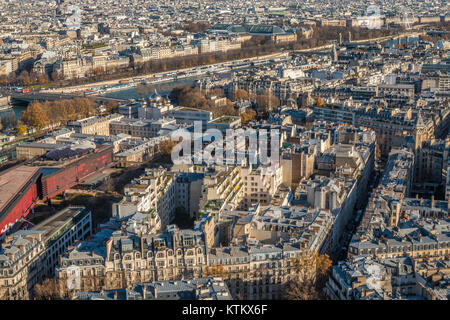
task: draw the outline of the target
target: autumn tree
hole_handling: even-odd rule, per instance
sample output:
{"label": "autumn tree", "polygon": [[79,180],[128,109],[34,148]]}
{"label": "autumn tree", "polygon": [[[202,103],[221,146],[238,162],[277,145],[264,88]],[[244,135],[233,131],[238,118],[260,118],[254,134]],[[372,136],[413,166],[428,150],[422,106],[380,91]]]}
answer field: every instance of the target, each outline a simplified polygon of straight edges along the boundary
{"label": "autumn tree", "polygon": [[112,101],[108,102],[105,106],[107,114],[108,113],[113,113],[118,112],[119,108],[119,105],[115,102]]}
{"label": "autumn tree", "polygon": [[225,95],[223,89],[219,88],[213,88],[215,89],[211,89],[208,94],[210,95],[208,96],[224,97]]}
{"label": "autumn tree", "polygon": [[16,131],[18,135],[25,135],[27,132],[27,127],[22,123],[24,122],[19,121],[16,127]]}
{"label": "autumn tree", "polygon": [[175,145],[175,142],[171,140],[167,140],[160,143],[159,148],[161,152],[162,155],[171,155],[172,150]]}
{"label": "autumn tree", "polygon": [[41,129],[47,126],[50,122],[48,116],[43,107],[41,103],[37,102],[29,105],[25,111],[21,114],[21,120],[25,123],[35,128],[40,129]]}
{"label": "autumn tree", "polygon": [[54,124],[59,123],[64,124],[70,121],[72,121],[78,118],[85,118],[95,114],[95,108],[96,104],[91,100],[87,98],[76,98],[74,99],[68,99],[53,101],[37,102],[31,103],[21,115],[21,119],[23,123],[34,128],[41,129],[49,124]]}
{"label": "autumn tree", "polygon": [[215,264],[217,265],[207,266],[203,269],[203,275],[206,277],[212,277],[210,276],[216,277],[220,277],[224,278],[227,276],[227,272],[223,266],[224,265],[219,264]]}
{"label": "autumn tree", "polygon": [[331,269],[332,262],[328,255],[309,252],[303,252],[300,256],[291,261],[294,267],[294,274],[288,283],[285,290],[285,298],[291,300],[315,300],[324,298],[323,289],[328,279],[329,273]]}
{"label": "autumn tree", "polygon": [[3,289],[0,289],[0,300],[9,300],[9,298],[7,290]]}
{"label": "autumn tree", "polygon": [[174,89],[171,93],[171,97],[177,98],[179,105],[184,106],[197,108],[204,109],[207,105],[207,100],[204,94],[200,90],[199,88],[194,88],[187,86],[182,87]]}
{"label": "autumn tree", "polygon": [[323,107],[325,104],[324,100],[320,97],[318,96],[314,98],[314,105],[318,107]]}
{"label": "autumn tree", "polygon": [[261,94],[256,97],[256,102],[258,106],[258,112],[263,113],[268,113],[275,109],[275,108],[279,106],[280,102],[278,98],[273,95],[270,90],[266,90]]}
{"label": "autumn tree", "polygon": [[60,279],[50,278],[51,279],[46,279],[40,284],[36,284],[34,287],[34,298],[37,300],[49,300],[60,299],[68,296],[68,291],[64,280]]}
{"label": "autumn tree", "polygon": [[247,100],[249,99],[249,95],[247,91],[242,89],[237,89],[233,94],[232,98],[234,101],[239,100]]}
{"label": "autumn tree", "polygon": [[256,116],[256,111],[255,111],[252,109],[248,109],[242,113],[241,116],[241,121],[242,123],[246,123],[250,121],[255,120]]}
{"label": "autumn tree", "polygon": [[214,118],[220,117],[226,115],[232,116],[236,115],[236,111],[235,110],[232,102],[228,99],[227,98],[225,105],[216,105],[211,101],[209,99],[207,110],[211,111],[213,114]]}

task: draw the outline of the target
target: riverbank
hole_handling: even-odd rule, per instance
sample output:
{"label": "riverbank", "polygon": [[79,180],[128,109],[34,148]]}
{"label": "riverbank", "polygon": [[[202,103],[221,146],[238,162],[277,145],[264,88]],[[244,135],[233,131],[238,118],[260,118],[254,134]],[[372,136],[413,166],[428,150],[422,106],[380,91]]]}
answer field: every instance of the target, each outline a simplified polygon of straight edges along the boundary
{"label": "riverbank", "polygon": [[[41,90],[41,92],[50,93],[70,93],[101,89],[103,87],[109,87],[121,84],[122,83],[131,82],[135,83],[150,82],[162,77],[167,74],[186,72],[191,72],[202,67],[219,67],[229,63],[236,64],[243,62],[250,62],[256,60],[270,59],[288,56],[291,52],[296,53],[308,52],[322,50],[326,50],[331,48],[333,44],[329,44],[312,48],[295,50],[288,50],[280,52],[240,59],[218,62],[210,64],[200,65],[195,67],[171,70],[168,70],[163,72],[153,73],[137,76],[130,76],[116,79],[97,82],[93,82],[85,84],[65,87],[61,88],[54,88]],[[363,43],[377,41],[385,41],[407,36],[417,36],[424,33],[422,32],[407,32],[399,35],[394,35],[375,38],[366,39],[351,41],[353,43]]]}

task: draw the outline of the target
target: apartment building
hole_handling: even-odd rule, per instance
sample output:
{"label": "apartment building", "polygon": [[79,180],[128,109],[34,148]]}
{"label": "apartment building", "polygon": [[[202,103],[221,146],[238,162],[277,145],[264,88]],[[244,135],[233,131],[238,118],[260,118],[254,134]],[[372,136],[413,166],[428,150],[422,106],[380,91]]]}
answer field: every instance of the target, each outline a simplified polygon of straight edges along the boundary
{"label": "apartment building", "polygon": [[241,172],[243,191],[243,198],[242,207],[247,209],[254,204],[259,203],[262,205],[269,205],[273,196],[276,192],[282,181],[282,170],[281,166],[275,167],[253,166],[251,165],[247,167],[242,167]]}
{"label": "apartment building", "polygon": [[120,151],[114,154],[114,161],[116,161],[118,165],[122,167],[126,167],[134,165],[143,163],[151,160],[160,154],[160,150],[161,144],[169,139],[166,135],[158,137],[147,139],[144,138],[144,141],[138,141],[131,139],[126,145],[125,150]]}
{"label": "apartment building", "polygon": [[125,118],[119,119],[110,122],[109,129],[111,133],[115,135],[120,134],[127,134],[133,137],[149,138],[153,138],[159,135],[160,130],[165,129],[172,129],[176,122],[175,119],[170,118],[166,118],[157,120],[144,120],[138,119]]}
{"label": "apartment building", "polygon": [[176,107],[169,111],[169,116],[175,118],[177,123],[184,123],[191,124],[197,121],[201,121],[203,126],[206,126],[208,122],[210,122],[212,118],[212,112],[199,109],[184,107]]}
{"label": "apartment building", "polygon": [[[202,233],[194,230],[179,230],[174,226],[169,226],[168,230],[159,234],[145,235],[140,236],[123,230],[113,231],[106,240],[106,250],[101,251],[100,255],[92,256],[87,264],[89,270],[95,270],[95,281],[89,282],[89,274],[85,272],[81,273],[81,291],[104,290],[123,288],[133,284],[152,281],[179,280],[187,278],[202,278],[202,267],[206,265],[206,247]],[[86,255],[84,246],[73,249],[61,257],[61,261],[58,271],[58,278],[63,280],[68,278],[70,274],[70,265],[83,265]]]}
{"label": "apartment building", "polygon": [[33,295],[33,287],[48,277],[53,277],[58,262],[58,258],[66,249],[77,241],[85,239],[90,236],[92,231],[91,212],[83,207],[69,207],[52,216],[34,227],[30,230],[21,230],[11,235],[7,236],[0,250],[0,294],[6,296],[6,299],[15,300],[30,299]]}
{"label": "apartment building", "polygon": [[294,147],[289,150],[285,150],[282,155],[281,159],[282,177],[282,183],[288,186],[292,186],[298,184],[303,178],[307,179],[314,173],[315,148],[311,152],[311,148],[305,147],[306,148]]}
{"label": "apartment building", "polygon": [[98,135],[108,136],[111,134],[115,134],[110,129],[110,123],[118,121],[123,118],[123,115],[115,114],[102,117],[95,116],[83,119],[70,122],[66,125],[69,130],[74,130],[74,132],[83,134]]}
{"label": "apartment building", "polygon": [[196,173],[182,172],[176,176],[175,190],[176,194],[176,207],[183,207],[189,215],[191,217],[196,219],[199,217],[201,190],[202,190],[203,180],[204,175],[201,173]]}
{"label": "apartment building", "polygon": [[379,259],[368,256],[358,256],[346,261],[342,261],[332,268],[332,272],[325,288],[326,293],[331,299],[340,300],[433,300],[445,298],[448,293],[448,288],[445,287],[445,275],[441,287],[431,274],[437,275],[432,271],[440,264],[442,272],[446,273],[448,269],[445,262],[428,262],[407,257]]}
{"label": "apartment building", "polygon": [[371,128],[376,132],[377,144],[383,157],[387,157],[390,151],[394,147],[401,147],[409,144],[414,149],[419,147],[423,142],[429,139],[433,136],[435,124],[428,118],[424,118],[420,111],[414,112],[411,108],[405,111],[401,111],[397,109],[388,110],[384,110],[380,108],[355,108],[343,106],[333,106],[333,108],[320,107],[314,106],[314,115],[315,119],[341,123],[347,123],[355,126]]}
{"label": "apartment building", "polygon": [[164,281],[155,281],[138,284],[133,285],[131,289],[119,289],[84,292],[78,292],[73,295],[72,300],[188,300],[192,301],[197,300],[231,300],[232,298],[227,286],[221,278],[217,277],[190,279],[174,281],[170,280]]}
{"label": "apartment building", "polygon": [[145,174],[133,180],[129,185],[125,186],[123,199],[118,203],[113,204],[113,216],[120,218],[126,217],[137,212],[142,212],[154,215],[158,215],[161,221],[163,228],[172,222],[174,218],[175,209],[176,205],[175,176],[169,173],[163,168],[157,168],[153,169],[147,168]]}
{"label": "apartment building", "polygon": [[241,200],[242,193],[241,192],[242,185],[241,174],[242,170],[240,166],[216,166],[213,168],[209,168],[204,172],[203,179],[202,193],[200,199],[200,210],[210,207],[214,207],[220,210],[220,206],[226,201],[237,203]]}

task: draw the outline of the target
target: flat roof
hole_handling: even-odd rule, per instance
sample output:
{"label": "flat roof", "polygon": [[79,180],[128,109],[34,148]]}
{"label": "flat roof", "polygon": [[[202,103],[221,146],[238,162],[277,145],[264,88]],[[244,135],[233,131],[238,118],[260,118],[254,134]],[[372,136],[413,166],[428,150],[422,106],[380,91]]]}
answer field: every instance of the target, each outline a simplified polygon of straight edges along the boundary
{"label": "flat roof", "polygon": [[1,173],[0,174],[0,211],[2,211],[6,206],[20,191],[38,171],[41,168],[37,167],[33,167],[22,165],[15,167],[13,167]]}
{"label": "flat roof", "polygon": [[84,207],[68,207],[58,212],[54,215],[35,226],[31,229],[38,231],[44,231],[42,236],[45,242],[54,234],[64,226],[76,216],[81,213],[87,209]]}
{"label": "flat roof", "polygon": [[229,116],[223,115],[225,116],[222,116],[212,120],[211,123],[227,123],[229,124],[239,120],[240,118],[241,117],[233,116]]}
{"label": "flat roof", "polygon": [[180,107],[172,109],[175,111],[179,110],[180,111],[184,111],[201,112],[211,112],[207,110],[200,109],[189,107],[180,106]]}

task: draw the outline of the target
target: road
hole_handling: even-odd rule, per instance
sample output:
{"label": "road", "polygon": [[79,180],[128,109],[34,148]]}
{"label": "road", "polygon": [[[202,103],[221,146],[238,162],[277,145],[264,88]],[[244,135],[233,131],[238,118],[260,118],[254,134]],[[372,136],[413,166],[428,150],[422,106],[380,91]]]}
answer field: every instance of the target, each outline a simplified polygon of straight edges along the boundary
{"label": "road", "polygon": [[[387,36],[381,37],[362,40],[355,40],[349,42],[351,43],[368,43],[373,42],[390,40],[395,39],[399,37],[398,35],[393,35],[391,36]],[[293,50],[292,52],[297,53],[304,53],[316,51],[319,51],[332,48],[333,44],[327,44],[329,45],[324,45],[317,47],[306,49]],[[406,37],[404,36],[412,37],[417,36],[421,34],[423,34],[423,32],[408,32],[400,35],[400,37]]]}
{"label": "road", "polygon": [[[355,208],[354,215],[355,219],[351,220],[349,224],[347,229],[342,236],[343,243],[340,251],[337,256],[336,261],[340,261],[346,259],[349,245],[351,240],[359,225],[370,198],[369,194],[373,191],[373,189],[377,187],[380,181],[384,171],[383,166],[375,162],[375,167],[372,173],[368,182],[368,193],[365,199],[364,204],[362,204],[361,208]],[[361,210],[361,213],[358,217],[358,211]]]}
{"label": "road", "polygon": [[[237,64],[241,62],[249,62],[257,60],[269,60],[275,58],[288,56],[291,52],[298,53],[302,53],[332,49],[331,48],[333,44],[329,44],[313,48],[288,51],[279,52],[261,56],[255,56],[255,57],[217,63],[216,63],[189,68],[180,69],[131,77],[126,77],[118,79],[97,82],[74,86],[59,88],[41,89],[38,94],[49,94],[50,99],[54,101],[59,93],[63,100],[62,94],[67,95],[68,98],[77,96],[77,97],[81,96],[79,94],[70,96],[70,93],[96,88],[115,85],[125,81],[132,81],[139,84],[143,80],[148,80],[152,79],[156,76],[161,76],[167,73],[176,73],[192,71],[200,67],[214,66],[218,68],[225,64]],[[392,36],[388,36],[364,40],[356,40],[350,42],[357,43],[361,43],[382,41],[399,38],[397,34]],[[409,36],[416,36],[424,32],[407,32],[400,35],[400,37]]]}
{"label": "road", "polygon": [[224,64],[234,63],[238,63],[247,61],[262,60],[260,59],[267,60],[285,56],[290,55],[288,51],[284,52],[280,52],[267,55],[260,56],[256,56],[251,58],[242,59],[231,61],[226,61],[212,64],[202,65],[196,67],[180,69],[148,74],[139,76],[129,77],[111,80],[92,83],[80,85],[61,88],[49,89],[45,89],[40,91],[40,92],[56,94],[54,93],[65,93],[65,94],[77,91],[81,91],[98,87],[109,86],[118,84],[122,81],[128,81],[132,80],[138,83],[144,79],[147,80],[153,79],[156,76],[161,76],[168,73],[174,73],[187,72],[192,71],[200,67],[216,66],[218,68]]}
{"label": "road", "polygon": [[[70,99],[83,97],[83,95],[76,94],[58,93],[52,92],[54,93],[44,92],[40,91],[40,92],[31,91],[26,93],[22,93],[14,91],[8,90],[1,90],[1,94],[10,96],[12,100],[17,100],[22,101],[29,102],[37,100],[42,101],[49,101],[65,99]],[[85,96],[91,99],[104,103],[113,102],[120,103],[124,103],[128,100],[113,98],[103,97],[93,95],[91,96]]]}

